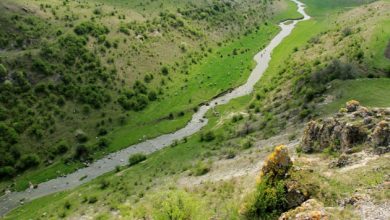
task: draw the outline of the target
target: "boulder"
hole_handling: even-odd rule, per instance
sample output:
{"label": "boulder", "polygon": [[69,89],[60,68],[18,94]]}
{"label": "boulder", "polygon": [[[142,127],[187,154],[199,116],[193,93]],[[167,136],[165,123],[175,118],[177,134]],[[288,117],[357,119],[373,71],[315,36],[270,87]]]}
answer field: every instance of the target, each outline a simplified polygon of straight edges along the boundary
{"label": "boulder", "polygon": [[360,103],[359,102],[355,100],[350,100],[352,101],[348,101],[346,104],[346,108],[348,112],[353,112],[357,110],[360,105]]}
{"label": "boulder", "polygon": [[380,121],[376,126],[374,129],[373,133],[372,131],[371,138],[372,144],[377,152],[380,153],[386,153],[390,151],[390,123],[386,121]]}
{"label": "boulder", "polygon": [[323,205],[323,204],[314,199],[309,199],[298,207],[294,209],[284,213],[279,217],[279,220],[328,220],[329,218],[328,214],[327,214]]}

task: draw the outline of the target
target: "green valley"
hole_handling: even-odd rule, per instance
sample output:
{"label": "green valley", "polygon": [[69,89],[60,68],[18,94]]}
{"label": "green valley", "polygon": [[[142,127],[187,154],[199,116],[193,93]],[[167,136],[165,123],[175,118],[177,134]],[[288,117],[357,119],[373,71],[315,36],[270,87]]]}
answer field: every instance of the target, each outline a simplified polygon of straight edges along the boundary
{"label": "green valley", "polygon": [[[115,0],[52,0],[46,1],[6,0],[0,3],[0,24],[5,27],[0,32],[0,142],[0,219],[159,219],[163,220],[246,219],[312,220],[319,219],[389,219],[390,85],[390,60],[388,56],[390,40],[390,0],[302,0],[304,7],[294,0],[228,1],[160,0],[135,1]],[[252,89],[246,88],[252,76],[259,73],[260,77]]]}

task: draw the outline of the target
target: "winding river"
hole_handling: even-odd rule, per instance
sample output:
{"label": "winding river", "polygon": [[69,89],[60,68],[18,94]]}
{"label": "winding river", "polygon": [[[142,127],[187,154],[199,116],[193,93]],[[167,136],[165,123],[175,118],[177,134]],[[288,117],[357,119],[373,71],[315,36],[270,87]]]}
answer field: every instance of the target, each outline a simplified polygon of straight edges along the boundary
{"label": "winding river", "polygon": [[107,172],[114,170],[116,166],[123,166],[127,164],[129,156],[138,153],[150,154],[170,145],[176,141],[192,135],[197,132],[209,122],[204,117],[207,111],[218,105],[222,105],[227,103],[232,99],[250,94],[253,90],[254,86],[259,80],[268,67],[271,57],[272,52],[282,41],[286,37],[292,32],[298,22],[310,19],[310,16],[305,13],[304,8],[304,4],[296,0],[291,0],[297,4],[299,13],[304,17],[299,20],[285,21],[279,24],[281,31],[274,37],[266,48],[256,54],[254,58],[257,64],[251,73],[246,83],[230,92],[213,100],[206,104],[201,106],[197,112],[193,116],[190,122],[183,128],[175,132],[157,137],[138,144],[132,145],[127,148],[111,154],[101,159],[96,161],[89,166],[78,170],[64,177],[60,177],[40,184],[34,189],[30,189],[20,192],[12,192],[0,197],[0,217],[22,204],[22,201],[27,202],[40,197],[54,193],[74,188],[83,184]]}

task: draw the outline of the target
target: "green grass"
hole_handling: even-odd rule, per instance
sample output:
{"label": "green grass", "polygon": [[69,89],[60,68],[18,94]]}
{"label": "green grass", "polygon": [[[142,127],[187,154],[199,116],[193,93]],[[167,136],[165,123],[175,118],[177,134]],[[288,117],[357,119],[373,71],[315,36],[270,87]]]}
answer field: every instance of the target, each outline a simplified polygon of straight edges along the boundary
{"label": "green grass", "polygon": [[284,68],[284,64],[285,60],[289,59],[293,52],[294,48],[298,48],[304,46],[308,40],[315,36],[322,31],[327,28],[328,23],[325,21],[309,20],[304,22],[298,23],[297,27],[293,31],[290,36],[284,39],[283,43],[276,48],[275,49],[272,54],[272,58],[270,62],[269,66],[264,75],[256,86],[258,90],[266,85],[273,85],[273,80],[275,76],[280,70]]}
{"label": "green grass", "polygon": [[327,16],[331,16],[332,13],[336,13],[344,11],[360,5],[375,1],[376,0],[303,0],[304,3],[308,6],[307,11],[311,16],[318,17]]}
{"label": "green grass", "polygon": [[276,22],[278,22],[289,19],[298,19],[302,18],[302,15],[296,10],[298,9],[297,5],[293,2],[289,0],[285,0],[284,2],[283,0],[284,6],[286,9],[282,12],[284,13],[278,13],[273,17],[273,21]]}
{"label": "green grass", "polygon": [[336,98],[336,100],[328,104],[320,109],[326,114],[336,113],[341,107],[344,107],[346,102],[353,99],[359,101],[363,106],[372,107],[390,107],[390,79],[382,78],[377,79],[362,79],[343,81],[337,81],[332,84],[333,89],[328,93]]}
{"label": "green grass", "polygon": [[387,19],[382,21],[378,23],[375,29],[369,42],[368,46],[372,54],[373,55],[369,58],[373,66],[377,68],[384,69],[390,72],[390,59],[385,57],[384,55],[387,47],[390,41],[390,20]]}

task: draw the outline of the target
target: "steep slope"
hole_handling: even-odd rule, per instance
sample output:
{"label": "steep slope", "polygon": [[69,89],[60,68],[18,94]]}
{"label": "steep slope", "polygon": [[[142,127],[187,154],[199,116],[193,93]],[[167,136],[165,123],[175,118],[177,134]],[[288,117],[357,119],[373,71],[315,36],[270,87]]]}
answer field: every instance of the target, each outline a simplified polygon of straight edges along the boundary
{"label": "steep slope", "polygon": [[[211,2],[178,4],[168,4],[157,13],[145,9],[140,12],[131,6],[127,7],[109,3],[66,1],[20,1],[2,1],[0,21],[5,28],[1,30],[1,108],[0,175],[2,180],[7,180],[23,172],[14,181],[1,181],[2,189],[8,188],[20,190],[28,187],[29,182],[38,183],[71,171],[89,161],[98,158],[107,153],[119,150],[144,138],[175,130],[187,122],[195,107],[200,103],[242,82],[247,74],[245,70],[251,66],[250,58],[278,29],[271,24],[273,17],[291,11],[286,1],[264,2],[246,1],[239,5],[232,2],[215,3]],[[199,81],[206,81],[211,84],[200,86],[208,89],[199,90]],[[244,43],[250,48],[239,51],[235,48]],[[231,71],[231,78],[223,77],[226,70]],[[145,4],[146,9],[154,5]],[[178,98],[178,93],[185,94]]]}

